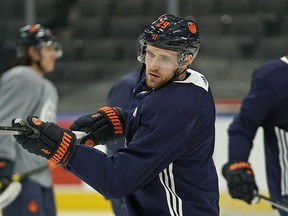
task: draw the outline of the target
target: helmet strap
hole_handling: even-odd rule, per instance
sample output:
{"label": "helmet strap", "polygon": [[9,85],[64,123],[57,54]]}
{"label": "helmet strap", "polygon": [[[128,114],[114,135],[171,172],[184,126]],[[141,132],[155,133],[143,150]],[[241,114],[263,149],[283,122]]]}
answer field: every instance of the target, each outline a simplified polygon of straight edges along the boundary
{"label": "helmet strap", "polygon": [[180,76],[185,73],[187,69],[188,69],[190,65],[189,65],[186,67],[181,71],[179,71],[180,69],[180,67],[176,68],[175,72],[173,76],[165,85],[166,85],[173,82],[174,81]]}
{"label": "helmet strap", "polygon": [[185,52],[181,54],[179,60],[179,64],[178,62],[179,67],[175,70],[174,76],[171,78],[171,82],[175,81],[176,79],[184,73],[185,73],[188,68],[189,68],[191,64],[187,65],[182,71],[179,71],[179,70],[181,66],[185,60],[186,57],[188,53],[186,52]]}
{"label": "helmet strap", "polygon": [[187,67],[183,69],[183,70],[179,72],[180,67],[179,69],[178,67],[175,71],[174,76],[169,80],[172,80],[168,82],[172,82],[176,80],[180,75],[184,74],[189,67],[188,65]]}

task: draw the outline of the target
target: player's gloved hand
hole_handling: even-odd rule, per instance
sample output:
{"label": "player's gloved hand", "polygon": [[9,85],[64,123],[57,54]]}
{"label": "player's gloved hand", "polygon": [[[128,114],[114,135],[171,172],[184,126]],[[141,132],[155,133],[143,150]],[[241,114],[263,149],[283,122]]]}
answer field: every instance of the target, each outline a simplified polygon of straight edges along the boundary
{"label": "player's gloved hand", "polygon": [[68,129],[61,128],[57,124],[50,122],[42,122],[38,117],[34,116],[30,116],[25,120],[17,118],[12,120],[12,125],[15,127],[21,127],[26,126],[33,130],[34,133],[30,135],[16,135],[14,136],[19,144],[25,149],[34,154],[39,155],[46,158],[53,163],[66,165],[68,162],[75,148],[76,144],[76,138],[72,131]]}
{"label": "player's gloved hand", "polygon": [[96,113],[90,114],[86,116],[81,117],[74,121],[70,128],[71,130],[76,131],[84,131],[88,133],[88,135],[81,139],[80,142],[81,143],[92,147],[96,145],[103,145],[109,142],[115,142],[115,140],[121,137],[124,137],[125,129],[125,119],[120,108],[114,107],[110,107],[106,106],[97,110]]}
{"label": "player's gloved hand", "polygon": [[0,193],[2,193],[8,186],[11,182],[11,176],[13,175],[13,171],[14,163],[8,160],[4,159],[0,159]]}
{"label": "player's gloved hand", "polygon": [[243,200],[249,204],[251,204],[253,199],[256,192],[258,192],[258,188],[255,182],[253,171],[251,166],[249,162],[243,161],[238,161],[234,162],[230,162],[225,164],[222,169],[222,173],[224,177],[227,181],[229,192],[232,197],[235,198]]}

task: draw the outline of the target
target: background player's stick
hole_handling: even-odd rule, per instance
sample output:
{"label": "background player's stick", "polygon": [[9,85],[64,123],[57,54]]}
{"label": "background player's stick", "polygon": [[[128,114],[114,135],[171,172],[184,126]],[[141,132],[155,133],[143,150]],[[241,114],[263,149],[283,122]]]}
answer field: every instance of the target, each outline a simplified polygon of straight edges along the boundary
{"label": "background player's stick", "polygon": [[6,207],[15,200],[20,193],[22,189],[22,186],[20,182],[11,182],[6,189],[1,193],[0,198],[0,209],[2,209]]}
{"label": "background player's stick", "polygon": [[[0,134],[4,134],[17,135],[29,135],[34,133],[30,128],[26,127],[14,127],[4,126],[0,126]],[[76,136],[77,139],[81,139],[87,135],[87,133],[82,131],[72,131]]]}
{"label": "background player's stick", "polygon": [[39,167],[29,171],[23,173],[13,174],[11,177],[11,181],[12,181],[8,186],[0,195],[0,209],[2,209],[6,207],[17,198],[17,197],[20,193],[22,189],[22,185],[21,185],[20,181],[29,176],[36,173],[48,168],[48,165],[44,165],[44,166]]}
{"label": "background player's stick", "polygon": [[286,212],[288,212],[288,205],[281,203],[280,202],[271,200],[271,198],[265,196],[260,194],[256,194],[255,196],[259,198],[261,201],[261,199],[271,204],[278,209],[282,210]]}

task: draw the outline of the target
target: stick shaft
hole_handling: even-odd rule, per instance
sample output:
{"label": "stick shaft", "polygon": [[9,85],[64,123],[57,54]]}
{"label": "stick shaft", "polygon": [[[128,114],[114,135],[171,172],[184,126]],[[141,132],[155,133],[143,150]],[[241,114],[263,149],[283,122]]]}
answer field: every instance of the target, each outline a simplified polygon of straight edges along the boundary
{"label": "stick shaft", "polygon": [[48,169],[49,166],[46,164],[42,166],[36,168],[23,173],[17,173],[12,175],[11,177],[12,181],[20,181],[29,176],[35,173],[37,173],[43,170]]}
{"label": "stick shaft", "polygon": [[256,195],[256,196],[265,201],[271,204],[275,207],[286,212],[288,212],[288,205],[278,202],[274,201],[267,197],[263,195],[259,194]]}
{"label": "stick shaft", "polygon": [[[18,135],[33,134],[33,132],[30,128],[24,127],[14,127],[4,126],[0,126],[0,134],[11,135]],[[87,134],[86,132],[80,131],[72,131],[76,136],[77,139],[80,139],[86,136]]]}
{"label": "stick shaft", "polygon": [[[33,132],[30,128],[26,127],[14,127],[4,126],[0,126],[1,135],[2,134],[7,134],[18,135],[20,132],[25,133],[33,133]],[[17,132],[19,133],[16,133]]]}

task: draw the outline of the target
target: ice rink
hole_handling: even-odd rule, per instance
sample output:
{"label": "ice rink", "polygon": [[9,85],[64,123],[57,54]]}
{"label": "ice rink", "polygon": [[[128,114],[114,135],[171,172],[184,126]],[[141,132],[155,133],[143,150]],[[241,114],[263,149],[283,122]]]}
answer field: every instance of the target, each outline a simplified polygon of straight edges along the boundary
{"label": "ice rink", "polygon": [[[63,211],[65,212],[60,212],[58,216],[112,216],[115,215],[111,212],[103,211],[105,212],[89,211]],[[273,210],[275,211],[259,212],[238,212],[224,212],[219,215],[221,216],[244,216],[242,215],[249,216],[278,216],[277,211]]]}
{"label": "ice rink", "polygon": [[[80,211],[60,211],[58,215],[59,216],[114,216],[114,214],[110,211],[87,211],[84,210]],[[258,212],[244,212],[238,211],[240,212],[224,212],[219,215],[222,216],[244,216],[242,215],[249,216],[278,216],[277,212],[276,211]],[[0,215],[2,216],[1,212]]]}
{"label": "ice rink", "polygon": [[[249,216],[279,216],[278,211],[273,209],[269,203],[265,201],[261,200],[257,203],[252,205],[249,205],[242,201],[231,199],[229,195],[225,193],[220,193],[220,216],[244,216],[242,215]],[[93,209],[89,210],[82,209],[68,210],[70,209],[60,210],[58,216],[112,216],[114,215],[111,208],[109,201],[102,199],[98,197],[97,200],[97,204],[100,204],[102,202],[104,207],[100,210]]]}
{"label": "ice rink", "polygon": [[[58,215],[60,216],[113,216],[113,214],[109,212],[63,212]],[[258,213],[245,213],[245,216],[277,216],[277,213],[273,211],[274,212]],[[224,213],[219,216],[243,216],[243,213],[239,212],[240,213]]]}

